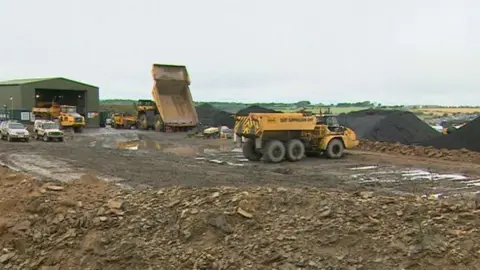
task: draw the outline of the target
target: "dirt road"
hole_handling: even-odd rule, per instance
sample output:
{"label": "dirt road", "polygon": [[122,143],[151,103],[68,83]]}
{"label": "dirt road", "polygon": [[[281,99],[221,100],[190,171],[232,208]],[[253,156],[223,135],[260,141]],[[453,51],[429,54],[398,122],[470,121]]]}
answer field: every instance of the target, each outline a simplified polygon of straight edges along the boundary
{"label": "dirt road", "polygon": [[43,177],[62,181],[76,179],[86,171],[103,179],[134,188],[181,186],[201,187],[224,186],[274,186],[338,188],[346,191],[351,190],[374,189],[397,193],[453,194],[476,191],[480,185],[480,169],[478,165],[442,161],[426,158],[407,158],[393,155],[353,151],[342,160],[330,160],[322,158],[309,158],[301,162],[276,164],[251,163],[244,160],[240,150],[230,141],[186,138],[184,134],[170,134],[150,132],[102,129],[89,130],[62,143],[35,141],[28,143],[16,143],[0,142],[0,160],[12,167]]}

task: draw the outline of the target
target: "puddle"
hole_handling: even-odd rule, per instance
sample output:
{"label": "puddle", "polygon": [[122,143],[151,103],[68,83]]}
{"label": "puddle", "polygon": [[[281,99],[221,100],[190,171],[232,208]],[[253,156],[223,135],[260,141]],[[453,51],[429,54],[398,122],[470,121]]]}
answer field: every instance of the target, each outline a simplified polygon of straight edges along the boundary
{"label": "puddle", "polygon": [[[9,166],[16,170],[23,171],[36,175],[59,181],[66,182],[78,179],[87,172],[74,167],[67,162],[57,159],[52,159],[50,160],[40,155],[24,154],[10,154],[8,156]],[[103,175],[98,175],[97,177],[102,180],[112,182],[119,182],[124,180],[121,178]]]}
{"label": "puddle", "polygon": [[350,170],[368,170],[375,169],[379,166],[364,166],[362,167],[358,167],[350,168]]}
{"label": "puddle", "polygon": [[113,148],[119,149],[139,151],[157,151],[174,154],[182,156],[212,155],[216,155],[222,152],[226,152],[230,150],[230,147],[226,146],[207,146],[185,145],[162,144],[158,141],[140,140],[133,141],[116,141]]}
{"label": "puddle", "polygon": [[422,183],[432,183],[431,190],[439,190],[444,193],[435,194],[451,194],[473,188],[480,187],[480,179],[477,178],[473,179],[467,175],[451,173],[439,173],[421,169],[415,169],[407,170],[393,166],[382,166],[370,165],[372,166],[367,166],[348,168],[355,172],[348,176],[351,180],[361,184],[370,185],[378,183],[388,185],[392,187],[399,187],[403,185],[408,185],[415,182]]}
{"label": "puddle", "polygon": [[159,151],[184,156],[211,155],[216,155],[221,152],[231,152],[231,146],[225,145],[217,145],[209,146],[185,145],[163,144],[157,141],[149,140],[143,140],[138,133],[132,132],[105,132],[101,134],[96,134],[96,140],[89,144],[90,147],[95,147],[119,149],[142,152],[140,151]]}
{"label": "puddle", "polygon": [[97,139],[89,144],[90,147],[95,147],[108,148],[147,153],[153,151],[157,151],[176,155],[193,157],[197,160],[221,165],[226,164],[230,166],[245,166],[246,159],[241,155],[238,154],[242,152],[242,148],[234,148],[230,145],[190,145],[164,144],[157,141],[149,140],[144,140],[136,133],[130,132],[118,133],[109,133],[97,134]]}
{"label": "puddle", "polygon": [[402,171],[402,177],[407,177],[411,179],[412,180],[420,179],[425,180],[444,180],[442,179],[449,180],[466,180],[470,178],[460,174],[440,174],[422,170],[417,169],[417,170]]}

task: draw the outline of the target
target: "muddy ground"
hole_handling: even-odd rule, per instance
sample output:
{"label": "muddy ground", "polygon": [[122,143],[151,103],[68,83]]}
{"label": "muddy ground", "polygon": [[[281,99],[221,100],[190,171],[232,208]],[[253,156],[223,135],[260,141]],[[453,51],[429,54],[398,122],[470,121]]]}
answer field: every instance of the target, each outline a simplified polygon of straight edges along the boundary
{"label": "muddy ground", "polygon": [[480,246],[474,239],[480,238],[479,195],[474,195],[480,182],[478,165],[426,158],[360,151],[352,151],[342,160],[310,158],[298,163],[267,164],[246,162],[232,141],[185,138],[185,134],[170,134],[102,129],[88,131],[70,138],[62,143],[36,141],[12,143],[0,141],[0,161],[12,168],[26,173],[0,167],[0,269],[214,269],[218,270],[259,269],[295,270],[306,269],[479,269]]}
{"label": "muddy ground", "polygon": [[480,166],[461,162],[441,161],[429,158],[404,157],[390,154],[361,151],[350,151],[342,160],[330,160],[322,158],[308,158],[302,162],[292,163],[286,162],[279,164],[251,163],[244,160],[240,151],[231,140],[222,140],[186,138],[185,134],[170,134],[130,130],[122,131],[108,129],[88,130],[82,134],[69,138],[64,143],[38,141],[11,143],[0,141],[0,160],[11,167],[34,174],[39,177],[65,181],[76,179],[87,172],[109,181],[114,181],[126,187],[137,188],[180,186],[197,187],[230,186],[275,186],[332,188],[346,191],[375,190],[401,194],[409,193],[450,195],[476,192],[480,185]]}

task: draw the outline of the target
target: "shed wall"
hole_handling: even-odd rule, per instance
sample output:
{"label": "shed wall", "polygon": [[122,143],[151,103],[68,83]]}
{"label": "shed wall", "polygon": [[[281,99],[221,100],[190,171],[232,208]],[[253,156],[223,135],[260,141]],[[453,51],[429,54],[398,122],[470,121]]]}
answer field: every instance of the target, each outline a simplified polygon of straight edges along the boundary
{"label": "shed wall", "polygon": [[[95,87],[77,83],[72,81],[60,79],[54,79],[27,84],[20,85],[21,91],[22,106],[30,111],[35,104],[35,89],[45,89],[68,90],[86,91],[86,103],[87,115],[85,115],[87,123],[87,127],[99,127],[99,118],[98,114],[99,110],[99,89]],[[89,118],[89,114],[93,112],[97,114],[93,118]]]}
{"label": "shed wall", "polygon": [[[21,90],[20,86],[0,85],[0,119],[6,119],[4,105],[8,106],[7,107],[7,112],[10,114],[12,111],[12,106],[13,104],[14,114],[14,118],[16,118],[17,112],[21,110],[23,105],[22,102],[22,97]],[[20,112],[18,112],[18,117],[20,114]],[[10,98],[11,97],[14,99],[10,100]]]}

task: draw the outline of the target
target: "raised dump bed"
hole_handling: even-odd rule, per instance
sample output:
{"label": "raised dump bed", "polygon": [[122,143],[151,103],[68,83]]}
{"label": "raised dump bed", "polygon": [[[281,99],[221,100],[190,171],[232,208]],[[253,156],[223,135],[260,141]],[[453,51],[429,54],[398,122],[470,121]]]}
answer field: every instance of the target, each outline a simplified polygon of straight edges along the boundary
{"label": "raised dump bed", "polygon": [[152,91],[152,95],[158,109],[159,115],[159,120],[156,126],[157,130],[167,131],[172,130],[174,131],[192,128],[196,126],[199,122],[197,113],[195,109],[189,86],[191,82],[187,71],[186,66],[158,64],[154,64],[152,68],[152,74],[154,81],[154,85]]}

